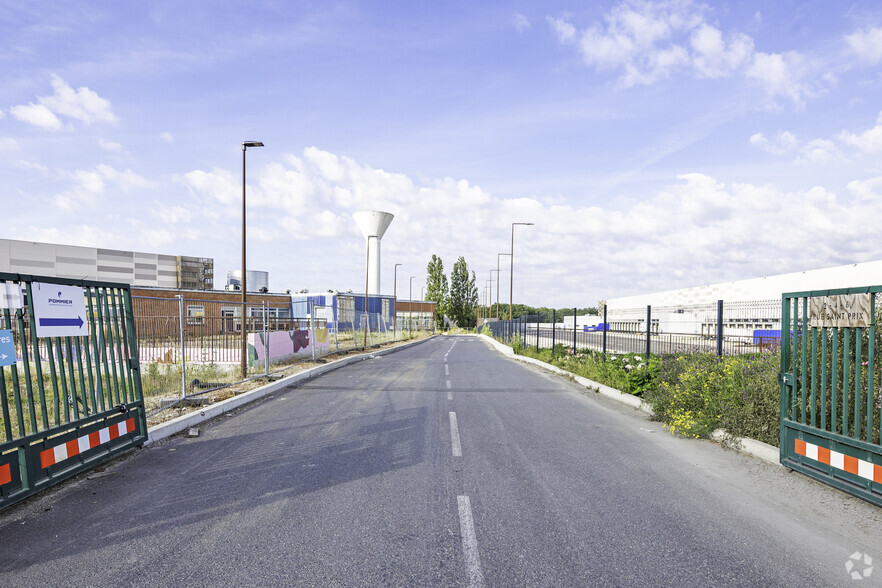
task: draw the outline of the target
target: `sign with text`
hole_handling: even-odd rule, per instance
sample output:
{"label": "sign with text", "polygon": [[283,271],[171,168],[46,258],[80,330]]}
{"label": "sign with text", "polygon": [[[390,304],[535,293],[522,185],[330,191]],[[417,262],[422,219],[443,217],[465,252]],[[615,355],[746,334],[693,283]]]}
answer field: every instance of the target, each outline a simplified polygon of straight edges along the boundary
{"label": "sign with text", "polygon": [[20,284],[11,282],[0,283],[0,309],[10,309],[12,310],[22,308],[22,293]]}
{"label": "sign with text", "polygon": [[848,294],[820,297],[812,297],[809,304],[810,308],[810,324],[811,328],[834,327],[845,327],[849,328],[868,327],[872,324],[872,318],[870,310],[870,294]]}
{"label": "sign with text", "polygon": [[0,366],[5,366],[14,365],[16,362],[16,353],[13,332],[10,330],[0,330]]}
{"label": "sign with text", "polygon": [[89,334],[85,304],[85,293],[83,287],[33,282],[31,288],[33,299],[37,337],[41,338],[50,337],[83,337]]}

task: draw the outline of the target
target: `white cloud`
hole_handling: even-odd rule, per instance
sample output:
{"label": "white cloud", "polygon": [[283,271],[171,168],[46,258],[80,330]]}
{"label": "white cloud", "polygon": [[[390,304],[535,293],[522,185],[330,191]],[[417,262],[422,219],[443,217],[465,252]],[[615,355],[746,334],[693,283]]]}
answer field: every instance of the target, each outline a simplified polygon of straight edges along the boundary
{"label": "white cloud", "polygon": [[758,85],[768,94],[770,107],[775,106],[774,99],[781,96],[788,98],[798,107],[802,107],[807,99],[816,95],[821,87],[836,82],[830,74],[816,72],[821,66],[810,62],[799,52],[771,53],[756,52],[753,38],[737,31],[725,32],[707,21],[708,6],[687,0],[666,0],[655,2],[636,0],[624,0],[610,10],[600,22],[580,30],[566,18],[547,17],[547,21],[560,42],[576,48],[585,64],[601,71],[619,71],[618,81],[621,86],[650,85],[681,72],[699,79],[719,79],[730,78],[737,74]]}
{"label": "white cloud", "polygon": [[882,150],[882,113],[880,113],[875,126],[867,130],[860,133],[850,133],[846,131],[841,132],[838,136],[839,140],[848,145],[866,153],[876,153]]}
{"label": "white cloud", "polygon": [[59,130],[63,126],[61,121],[49,108],[42,104],[29,103],[28,105],[18,105],[10,108],[10,113],[20,121],[44,128],[54,130]]}
{"label": "white cloud", "polygon": [[52,199],[53,206],[65,210],[77,210],[82,207],[93,207],[97,205],[106,191],[108,184],[112,185],[116,191],[129,192],[141,189],[150,188],[152,184],[145,178],[129,170],[121,171],[104,164],[100,164],[93,170],[77,170],[66,175],[75,182],[70,189],[55,195]]}
{"label": "white cloud", "polygon": [[882,27],[860,29],[851,34],[846,36],[845,39],[849,52],[865,63],[871,65],[875,65],[882,62]]}
{"label": "white cloud", "polygon": [[172,133],[168,132],[164,132],[160,134],[160,138],[164,141],[168,143],[172,143],[176,140],[175,139]]}
{"label": "white cloud", "polygon": [[771,141],[767,139],[763,133],[757,133],[750,137],[750,143],[756,147],[764,151],[774,155],[782,155],[793,152],[798,148],[799,142],[793,134],[787,131],[779,131],[778,135]]}
{"label": "white cloud", "polygon": [[44,165],[39,163],[23,160],[19,160],[14,164],[17,168],[30,171],[36,171],[45,174],[49,174],[49,168]]}
{"label": "white cloud", "polygon": [[[440,255],[449,267],[460,254],[481,269],[483,251],[495,251],[510,233],[512,218],[536,223],[518,233],[523,280],[548,280],[552,274],[562,276],[562,287],[575,291],[585,290],[584,278],[562,272],[561,250],[579,251],[580,258],[590,260],[592,274],[604,276],[603,292],[613,296],[704,283],[717,277],[762,275],[835,264],[866,255],[866,243],[854,236],[870,230],[882,211],[882,198],[840,198],[823,186],[795,192],[745,183],[725,183],[701,173],[682,174],[670,185],[633,205],[621,207],[613,196],[602,207],[549,203],[534,197],[498,198],[465,180],[453,178],[417,179],[375,168],[317,148],[309,148],[297,156],[290,155],[250,173],[249,195],[249,233],[269,251],[296,240],[297,251],[320,251],[330,246],[344,248],[354,272],[360,271],[362,238],[350,214],[361,209],[387,210],[396,216],[384,240],[384,259],[422,268],[432,253]],[[817,140],[802,142],[790,133],[781,132],[771,138],[756,133],[753,144],[806,162],[835,162],[836,146]],[[233,174],[216,170],[187,176],[191,184],[236,193]],[[882,183],[850,183],[849,195],[872,189],[879,193]],[[790,218],[786,234],[780,230],[780,218]],[[235,195],[234,215],[238,216],[239,193]],[[326,272],[318,280],[337,281]],[[817,234],[825,234],[824,243],[819,244]]]}
{"label": "white cloud", "polygon": [[195,170],[184,174],[182,181],[192,191],[212,199],[218,200],[221,204],[229,208],[237,203],[241,204],[241,195],[239,183],[230,172],[216,168],[210,172]]}
{"label": "white cloud", "polygon": [[800,164],[826,165],[844,160],[841,150],[833,141],[825,139],[813,139],[802,146],[800,154],[795,162]]}
{"label": "white cloud", "polygon": [[742,34],[733,34],[728,42],[724,41],[721,31],[705,23],[693,31],[690,40],[690,45],[693,51],[693,66],[698,77],[715,79],[727,77],[735,70],[748,63],[753,52],[754,42],[749,36]]}
{"label": "white cloud", "polygon": [[5,152],[18,151],[20,148],[17,141],[10,137],[0,137],[0,152]]}
{"label": "white cloud", "polygon": [[102,138],[99,138],[99,146],[103,149],[110,152],[123,152],[125,151],[124,147],[120,143],[111,141],[107,141]]}
{"label": "white cloud", "polygon": [[57,75],[53,75],[51,81],[54,92],[51,96],[39,96],[36,103],[14,106],[10,108],[10,112],[18,119],[34,125],[53,130],[62,129],[62,122],[58,115],[77,120],[87,125],[97,122],[105,122],[114,124],[119,121],[112,111],[110,102],[85,86],[75,90],[66,82]]}
{"label": "white cloud", "polygon": [[521,33],[532,27],[527,17],[520,13],[515,13],[512,18],[512,23],[515,28],[517,32]]}
{"label": "white cloud", "polygon": [[783,54],[754,53],[752,61],[746,72],[746,77],[761,86],[770,97],[783,96],[791,99],[796,106],[804,106],[806,99],[815,95],[812,85],[807,81],[808,73],[805,58],[797,52],[791,51]]}
{"label": "white cloud", "polygon": [[857,198],[862,201],[869,202],[875,202],[882,201],[882,177],[876,177],[865,180],[855,180],[848,183],[847,188]]}

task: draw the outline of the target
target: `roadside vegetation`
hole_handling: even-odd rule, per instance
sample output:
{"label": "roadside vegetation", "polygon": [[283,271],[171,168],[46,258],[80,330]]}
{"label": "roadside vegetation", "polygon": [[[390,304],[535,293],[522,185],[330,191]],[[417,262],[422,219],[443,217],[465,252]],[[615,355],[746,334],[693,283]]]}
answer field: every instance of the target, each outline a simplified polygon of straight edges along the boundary
{"label": "roadside vegetation", "polygon": [[575,374],[644,399],[653,409],[654,419],[663,422],[673,433],[696,438],[706,436],[716,429],[723,428],[731,435],[756,439],[777,446],[779,429],[779,388],[777,377],[780,365],[780,355],[776,351],[747,355],[718,357],[712,354],[675,354],[649,357],[634,353],[611,355],[604,359],[601,353],[590,350],[580,350],[575,353],[564,345],[558,345],[553,349],[525,349],[515,335],[511,344],[516,353],[535,358]]}

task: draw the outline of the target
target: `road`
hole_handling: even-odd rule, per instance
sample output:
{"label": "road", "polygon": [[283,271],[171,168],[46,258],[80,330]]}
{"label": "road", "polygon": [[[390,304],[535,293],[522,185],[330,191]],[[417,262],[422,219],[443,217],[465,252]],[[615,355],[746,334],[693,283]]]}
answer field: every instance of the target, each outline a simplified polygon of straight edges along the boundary
{"label": "road", "polygon": [[[407,349],[347,366],[273,395],[205,425],[199,438],[175,437],[140,450],[0,514],[0,586],[475,586],[852,586],[844,564],[855,551],[882,560],[882,510],[796,474],[703,441],[675,438],[639,412],[582,389],[570,381],[502,357],[486,343],[474,337],[438,337]],[[859,585],[882,585],[882,569]]]}

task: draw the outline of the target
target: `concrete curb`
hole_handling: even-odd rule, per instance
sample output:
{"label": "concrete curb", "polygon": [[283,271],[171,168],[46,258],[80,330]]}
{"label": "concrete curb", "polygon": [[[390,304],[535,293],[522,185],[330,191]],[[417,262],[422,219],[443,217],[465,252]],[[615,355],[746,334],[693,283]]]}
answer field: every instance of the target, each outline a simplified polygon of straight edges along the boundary
{"label": "concrete curb", "polygon": [[[502,354],[515,360],[530,364],[571,379],[584,387],[595,391],[614,400],[641,410],[651,416],[653,412],[651,406],[646,402],[639,398],[566,371],[562,369],[533,358],[517,355],[513,352],[512,348],[484,334],[478,336],[493,346]],[[723,429],[718,429],[709,434],[711,439],[722,444],[732,444],[737,451],[765,461],[773,465],[781,466],[779,448],[757,440],[732,436]]]}
{"label": "concrete curb", "polygon": [[358,362],[402,350],[429,340],[439,335],[433,336],[394,347],[354,356],[345,357],[335,361],[288,376],[277,381],[206,407],[199,411],[181,416],[148,429],[148,438],[145,445],[164,439],[246,404],[257,400],[301,381],[313,378],[330,371]]}

